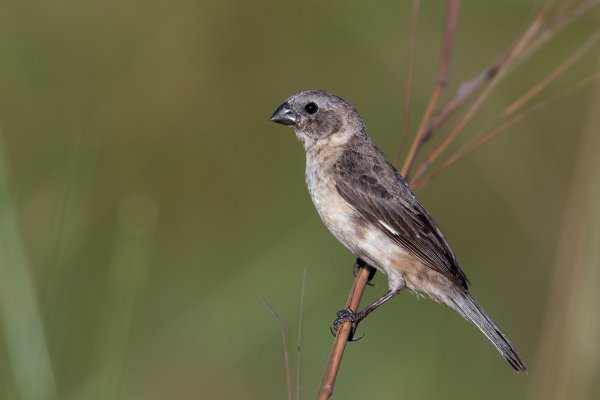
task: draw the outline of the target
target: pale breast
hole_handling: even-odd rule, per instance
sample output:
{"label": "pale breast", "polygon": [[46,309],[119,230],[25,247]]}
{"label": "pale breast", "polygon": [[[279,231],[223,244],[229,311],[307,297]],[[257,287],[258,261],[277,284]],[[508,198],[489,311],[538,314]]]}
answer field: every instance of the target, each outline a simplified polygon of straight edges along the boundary
{"label": "pale breast", "polygon": [[355,224],[352,219],[357,217],[356,212],[348,206],[338,193],[335,187],[335,182],[329,170],[334,161],[333,155],[327,156],[323,156],[320,154],[309,157],[307,153],[306,178],[307,186],[312,200],[321,218],[325,224],[336,237],[346,246],[350,248],[351,243],[349,243],[351,236],[356,235]]}
{"label": "pale breast", "polygon": [[327,227],[340,242],[354,254],[381,271],[388,277],[390,288],[396,289],[404,285],[403,275],[397,264],[398,259],[407,256],[406,252],[395,243],[379,229],[362,218],[359,213],[349,206],[337,191],[331,169],[336,160],[335,155],[324,156],[323,154],[315,152],[307,152],[306,181],[311,198],[321,218]]}

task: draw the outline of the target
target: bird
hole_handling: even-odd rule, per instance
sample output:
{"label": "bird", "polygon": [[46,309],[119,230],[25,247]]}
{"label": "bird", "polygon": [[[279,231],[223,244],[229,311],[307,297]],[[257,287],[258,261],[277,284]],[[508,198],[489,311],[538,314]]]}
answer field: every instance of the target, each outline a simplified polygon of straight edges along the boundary
{"label": "bird", "polygon": [[279,106],[271,116],[272,121],[292,128],[304,148],[306,155],[305,179],[310,196],[319,215],[328,229],[357,259],[375,268],[387,277],[389,291],[358,313],[348,309],[340,311],[335,324],[350,320],[354,327],[374,310],[405,289],[430,298],[449,307],[477,326],[515,370],[520,373],[526,372],[526,367],[517,351],[484,310],[470,295],[468,278],[461,269],[455,255],[443,234],[427,211],[420,203],[405,180],[368,136],[362,119],[356,109],[341,97],[323,90],[305,90],[292,95]]}

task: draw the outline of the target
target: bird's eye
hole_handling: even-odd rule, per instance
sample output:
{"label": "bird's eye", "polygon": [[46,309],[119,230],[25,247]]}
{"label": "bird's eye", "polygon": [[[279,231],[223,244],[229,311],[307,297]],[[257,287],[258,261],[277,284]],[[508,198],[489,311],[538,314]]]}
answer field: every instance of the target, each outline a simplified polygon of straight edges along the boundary
{"label": "bird's eye", "polygon": [[309,102],[311,103],[306,104],[305,109],[306,112],[310,114],[314,114],[318,109],[318,106],[313,102]]}

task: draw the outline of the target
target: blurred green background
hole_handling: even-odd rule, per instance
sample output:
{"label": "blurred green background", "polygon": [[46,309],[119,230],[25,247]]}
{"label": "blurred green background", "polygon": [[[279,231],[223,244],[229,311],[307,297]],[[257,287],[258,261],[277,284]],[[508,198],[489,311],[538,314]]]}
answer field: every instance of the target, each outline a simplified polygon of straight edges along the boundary
{"label": "blurred green background", "polygon": [[[50,2],[2,0],[0,12],[0,399],[282,399],[286,392],[282,348],[278,327],[257,295],[265,296],[288,325],[292,355],[297,336],[303,270],[307,271],[302,330],[302,394],[306,400],[316,394],[332,342],[329,326],[351,287],[353,258],[323,227],[304,187],[304,152],[291,131],[268,121],[272,111],[287,97],[302,89],[323,88],[343,96],[359,109],[375,142],[392,158],[399,142],[410,1],[361,2],[129,1]],[[600,90],[596,84],[555,103],[457,165],[417,193],[446,234],[472,283],[472,292],[519,349],[531,372],[518,377],[476,329],[446,308],[405,293],[373,314],[359,329],[366,337],[348,347],[335,390],[334,398],[501,399],[600,398],[599,297],[592,282],[598,282],[600,232],[598,138]],[[472,0],[462,2],[448,94],[488,65],[527,26],[540,2],[523,0],[487,2]],[[465,131],[462,141],[489,123],[509,104],[561,61],[598,26],[598,11],[581,18],[523,64],[494,94]],[[442,2],[423,2],[417,42],[412,121],[413,132],[435,82],[444,8]],[[598,69],[598,46],[550,87],[543,97]],[[380,274],[364,298],[371,301],[387,289]]]}

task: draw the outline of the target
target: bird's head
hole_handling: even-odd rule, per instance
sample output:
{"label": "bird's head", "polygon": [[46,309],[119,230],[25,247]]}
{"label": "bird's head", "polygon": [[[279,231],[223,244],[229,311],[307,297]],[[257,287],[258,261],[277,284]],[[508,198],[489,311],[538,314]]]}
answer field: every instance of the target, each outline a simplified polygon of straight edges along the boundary
{"label": "bird's head", "polygon": [[345,143],[355,135],[365,135],[364,125],[356,109],[343,99],[331,93],[320,90],[309,90],[300,92],[292,96],[279,106],[272,116],[271,121],[292,127],[307,151],[318,144],[340,145]]}

